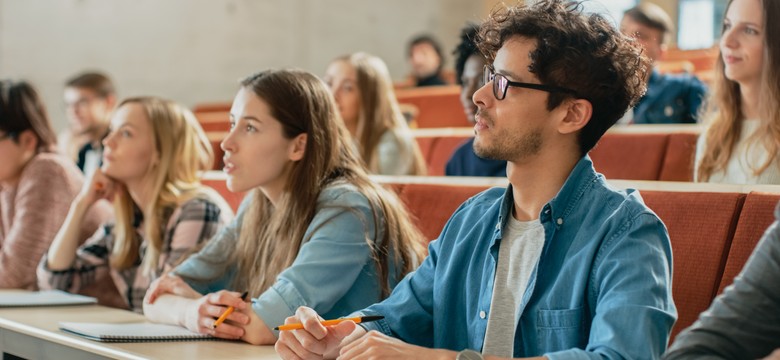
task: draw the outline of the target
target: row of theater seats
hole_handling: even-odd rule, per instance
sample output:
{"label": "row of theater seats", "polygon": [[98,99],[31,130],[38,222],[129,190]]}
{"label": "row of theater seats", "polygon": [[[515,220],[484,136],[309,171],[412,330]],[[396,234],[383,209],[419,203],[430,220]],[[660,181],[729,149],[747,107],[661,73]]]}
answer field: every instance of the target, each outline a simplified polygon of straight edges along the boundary
{"label": "row of theater seats", "polygon": [[[438,86],[434,87],[396,89],[396,96],[404,112],[412,113],[412,127],[421,128],[460,127],[471,126],[467,120],[460,101],[460,86]],[[193,111],[206,132],[214,131],[219,132],[229,130],[228,120],[231,103],[227,102],[200,104],[194,107]]]}
{"label": "row of theater seats", "polygon": [[[696,142],[701,128],[695,125],[673,125],[669,126],[649,125],[632,125],[630,126],[615,126],[605,134],[590,154],[597,170],[610,179],[680,181],[692,181],[694,159]],[[414,134],[427,165],[429,175],[440,176],[445,174],[445,166],[454,150],[473,134],[472,128],[443,128],[439,129],[424,129],[414,130]]]}
{"label": "row of theater seats", "polygon": [[[700,126],[682,125],[663,126],[653,125],[615,126],[603,136],[599,143],[590,153],[596,169],[610,179],[680,181],[692,181],[695,147],[698,135],[701,130]],[[455,149],[473,135],[473,128],[441,128],[437,129],[414,129],[413,134],[420,148],[428,170],[428,175],[441,176],[445,174],[445,166]],[[215,153],[214,170],[221,170],[223,152],[220,147],[220,143],[228,133],[222,131],[216,132],[212,131],[207,133]]]}
{"label": "row of theater seats", "polygon": [[[701,312],[708,308],[714,297],[730,284],[741,269],[764,231],[773,222],[773,209],[780,199],[780,186],[749,186],[643,181],[614,180],[609,182],[617,188],[638,188],[647,205],[666,223],[673,249],[673,294],[679,315],[672,336],[692,324]],[[451,215],[462,202],[481,191],[494,186],[506,186],[507,179],[493,178],[401,177],[377,176],[374,178],[396,192],[404,202],[426,238],[435,239]],[[204,176],[204,183],[217,189],[236,209],[244,194],[233,194],[226,190],[223,173],[211,172]]]}

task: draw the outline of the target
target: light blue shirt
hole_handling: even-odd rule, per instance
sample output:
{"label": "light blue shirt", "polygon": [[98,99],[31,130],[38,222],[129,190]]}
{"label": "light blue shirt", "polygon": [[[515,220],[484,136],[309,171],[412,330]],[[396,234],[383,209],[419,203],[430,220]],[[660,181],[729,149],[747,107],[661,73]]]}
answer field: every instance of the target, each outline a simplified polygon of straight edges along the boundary
{"label": "light blue shirt", "polygon": [[[610,188],[603,177],[595,172],[587,155],[576,166],[559,192],[541,211],[540,220],[544,228],[545,240],[541,255],[532,273],[518,311],[519,319],[515,334],[514,357],[546,355],[549,359],[658,359],[666,349],[671,329],[677,317],[672,298],[671,281],[672,254],[667,230],[658,217],[646,206],[636,190],[620,191]],[[395,289],[389,298],[360,312],[367,315],[385,315],[384,320],[361,325],[421,346],[454,350],[482,350],[490,308],[499,249],[505,224],[513,206],[512,187],[490,189],[468,200],[453,214],[438,239],[430,244],[428,256],[418,270],[406,277]]]}
{"label": "light blue shirt", "polygon": [[[381,300],[381,287],[369,246],[376,239],[374,218],[367,198],[351,185],[341,182],[325,188],[320,194],[314,216],[303,237],[311,239],[302,245],[298,254],[292,265],[280,273],[272,287],[252,301],[252,308],[270,328],[284,323],[285,318],[293,315],[298,307],[305,306],[313,308],[325,318],[335,318],[343,316]],[[225,228],[199,252],[174,269],[173,273],[183,278],[189,285],[202,294],[227,289],[242,292],[246,289],[232,289],[237,267],[230,256],[235,250],[244,216],[251,203],[252,196],[248,195],[241,205],[237,218]],[[389,284],[392,288],[397,282],[395,276]],[[395,267],[391,266],[391,275]]]}

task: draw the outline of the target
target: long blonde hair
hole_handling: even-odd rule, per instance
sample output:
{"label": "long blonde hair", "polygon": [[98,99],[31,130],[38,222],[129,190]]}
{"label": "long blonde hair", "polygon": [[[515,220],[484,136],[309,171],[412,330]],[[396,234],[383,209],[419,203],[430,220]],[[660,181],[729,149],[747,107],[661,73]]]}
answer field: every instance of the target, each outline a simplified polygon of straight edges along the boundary
{"label": "long blonde hair", "polygon": [[[410,220],[401,202],[393,193],[370,180],[358,156],[350,145],[349,135],[336,109],[333,97],[323,82],[310,73],[294,70],[270,70],[253,75],[240,82],[244,88],[252,91],[270,107],[272,116],[282,124],[284,136],[290,140],[302,133],[307,133],[305,153],[301,160],[290,164],[284,191],[275,207],[261,191],[254,190],[251,205],[244,217],[233,258],[238,265],[238,272],[233,285],[238,289],[248,289],[252,296],[258,296],[274,283],[278,274],[291,265],[303,244],[309,240],[304,236],[315,214],[318,198],[323,188],[336,181],[343,181],[353,186],[368,199],[373,215],[375,229],[364,229],[366,241],[370,246],[382,287],[382,295],[387,296],[390,291],[388,283],[391,278],[399,279],[414,268],[423,255],[423,237]],[[370,239],[369,230],[374,230],[375,239]],[[344,209],[362,217],[355,209]],[[369,219],[363,219],[367,225]]]}
{"label": "long blonde hair", "polygon": [[348,63],[355,69],[357,76],[357,87],[360,94],[361,103],[356,134],[362,159],[372,173],[379,173],[379,160],[377,156],[377,148],[381,138],[386,131],[391,131],[399,145],[401,152],[400,156],[404,158],[411,156],[413,160],[410,175],[425,175],[427,169],[420,150],[410,131],[405,119],[401,111],[395,95],[391,78],[386,65],[380,58],[366,53],[360,52],[340,57],[334,60]]}
{"label": "long blonde hair", "polygon": [[[707,181],[714,172],[724,171],[734,151],[737,141],[741,135],[744,118],[740,88],[738,83],[725,77],[725,66],[721,51],[717,60],[714,85],[709,97],[702,118],[707,119],[709,126],[705,133],[707,145],[697,171],[697,181]],[[776,39],[780,34],[780,24],[770,19],[774,16],[780,16],[780,4],[772,0],[760,0],[763,8],[764,28],[764,48],[761,84],[759,94],[759,108],[760,124],[758,129],[746,140],[750,146],[764,146],[768,155],[764,164],[754,164],[753,175],[759,175],[777,161],[777,153],[780,149],[780,45],[768,39]],[[731,6],[733,0],[728,3],[727,9]]]}
{"label": "long blonde hair", "polygon": [[[184,202],[198,196],[207,196],[212,193],[201,186],[199,172],[209,169],[213,161],[213,151],[205,134],[192,113],[187,109],[174,102],[154,97],[138,97],[124,100],[117,108],[130,104],[137,104],[141,105],[153,130],[156,153],[159,158],[153,168],[149,169],[151,175],[150,198],[154,200],[144,209],[140,209],[143,215],[145,235],[149,241],[142,262],[142,268],[145,274],[152,274],[159,270],[158,263],[163,241],[163,229],[175,209]],[[116,223],[113,232],[115,244],[111,256],[111,263],[114,268],[123,269],[132,267],[138,260],[141,239],[137,237],[134,225],[136,206],[125,186],[120,186],[114,201]]]}

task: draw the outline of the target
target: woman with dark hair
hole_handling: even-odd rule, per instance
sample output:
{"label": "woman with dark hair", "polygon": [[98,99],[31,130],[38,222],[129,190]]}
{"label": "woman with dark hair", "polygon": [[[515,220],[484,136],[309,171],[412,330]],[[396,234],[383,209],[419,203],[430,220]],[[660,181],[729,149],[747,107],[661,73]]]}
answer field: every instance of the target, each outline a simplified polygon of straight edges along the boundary
{"label": "woman with dark hair", "polygon": [[[78,193],[84,180],[80,171],[70,159],[56,152],[56,134],[52,128],[43,104],[34,88],[24,81],[0,80],[0,162],[0,288],[36,289],[36,267],[65,219],[71,202]],[[85,222],[78,228],[79,239],[83,240],[96,229],[101,222],[110,218],[111,212],[107,204],[99,204],[85,216]]]}
{"label": "woman with dark hair", "polygon": [[[145,298],[144,313],[152,321],[176,324],[201,333],[258,344],[273,344],[279,334],[271,329],[283,323],[300,306],[307,305],[318,309],[327,317],[339,317],[386,297],[403,276],[415,268],[423,256],[422,237],[410,220],[400,200],[391,192],[371,180],[352,146],[326,85],[314,75],[300,71],[264,71],[244,79],[231,109],[231,131],[223,141],[228,188],[235,192],[253,191],[243,203],[236,220],[200,251],[153,285]],[[230,305],[236,309],[225,322],[215,327],[215,321]],[[246,290],[253,300],[247,305],[240,295]]]}

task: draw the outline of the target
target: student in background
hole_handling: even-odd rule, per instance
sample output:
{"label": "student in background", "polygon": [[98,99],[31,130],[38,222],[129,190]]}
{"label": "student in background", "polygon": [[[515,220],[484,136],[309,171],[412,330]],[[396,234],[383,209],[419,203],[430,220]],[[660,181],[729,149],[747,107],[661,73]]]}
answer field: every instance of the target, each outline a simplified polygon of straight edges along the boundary
{"label": "student in background", "polygon": [[641,50],[600,15],[581,13],[581,5],[565,0],[540,0],[531,5],[497,9],[481,27],[478,45],[488,57],[485,85],[473,95],[478,107],[475,146],[478,155],[508,161],[507,172],[511,187],[490,189],[467,200],[451,217],[438,239],[429,245],[429,255],[415,272],[406,277],[387,299],[352,315],[382,315],[385,319],[356,326],[351,320],[329,328],[322,325],[316,312],[304,306],[285,322],[303,324],[304,330],[283,331],[275,349],[285,359],[345,358],[446,359],[491,359],[535,356],[539,359],[656,359],[665,351],[676,313],[671,292],[671,247],[665,227],[634,190],[616,191],[595,171],[587,153],[643,92],[648,60],[640,55]]}
{"label": "student in background", "polygon": [[[271,70],[252,75],[244,80],[231,108],[231,132],[223,141],[228,188],[233,192],[253,191],[242,204],[237,219],[205,247],[151,287],[145,303],[145,315],[152,321],[181,325],[193,331],[230,339],[240,339],[253,344],[274,344],[278,334],[270,329],[279,325],[299,306],[306,304],[329,316],[342,316],[386,297],[401,278],[415,268],[423,256],[422,236],[412,224],[400,200],[391,192],[370,180],[352,146],[326,85],[312,74],[293,70]],[[215,321],[230,305],[236,309],[225,322],[214,328]],[[244,303],[239,296],[246,290],[253,299],[251,304]]]}
{"label": "student in background", "polygon": [[[734,279],[734,283],[725,289],[723,293],[715,299],[710,308],[701,314],[697,322],[679,334],[663,358],[667,360],[691,359],[780,359],[780,287],[777,286],[780,281],[780,205],[775,210],[776,221],[768,228],[739,275]],[[780,10],[776,5],[773,10]]]}
{"label": "student in background", "polygon": [[[209,141],[190,111],[173,102],[152,97],[128,98],[120,104],[113,116],[108,136],[104,140],[103,164],[93,175],[72,204],[67,218],[38,269],[39,284],[41,288],[53,288],[74,292],[89,284],[110,276],[131,311],[142,312],[142,299],[151,282],[172,268],[182,257],[210,238],[232,218],[232,210],[215,191],[200,185],[199,172],[210,169],[213,155]],[[100,199],[113,199],[116,220],[103,226],[83,245],[79,247],[78,231],[85,219],[85,214]]]}
{"label": "student in background", "polygon": [[354,141],[363,160],[371,173],[386,175],[426,175],[426,166],[419,148],[408,127],[396,100],[391,79],[386,65],[380,58],[364,53],[356,53],[335,59],[328,67],[324,80],[329,86],[336,101],[338,111]]}
{"label": "student in background", "polygon": [[[461,31],[461,41],[454,53],[456,57],[456,64],[455,68],[458,84],[462,85],[460,99],[469,122],[476,123],[475,116],[477,108],[472,98],[477,89],[482,88],[483,69],[486,64],[484,56],[480,52],[476,44],[478,26],[470,23]],[[476,155],[473,148],[474,138],[471,138],[457,148],[447,163],[445,170],[446,176],[483,176],[506,177],[506,161],[481,158]]]}
{"label": "student in background", "polygon": [[64,93],[69,128],[60,134],[60,148],[64,153],[75,157],[78,167],[89,176],[95,169],[99,168],[103,150],[102,139],[108,134],[110,115],[116,104],[116,97],[114,85],[106,75],[96,72],[87,72],[78,75],[67,81]]}
{"label": "student in background", "polygon": [[780,44],[776,39],[780,38],[780,28],[774,19],[780,15],[776,2],[757,0],[737,0],[729,2],[723,24],[723,32],[720,42],[720,55],[717,60],[715,81],[704,118],[709,128],[700,136],[696,151],[695,181],[706,182],[744,184],[780,184],[780,168],[778,155],[780,149],[780,78]]}
{"label": "student in background", "polygon": [[444,66],[444,59],[440,44],[431,35],[420,35],[411,40],[408,47],[408,59],[412,69],[412,75],[416,86],[421,87],[428,86],[447,85],[447,83],[442,77],[442,70]]}
{"label": "student in background", "polygon": [[[706,87],[698,78],[689,74],[661,74],[655,67],[649,75],[646,93],[633,108],[629,113],[633,115],[631,122],[637,124],[685,123],[697,123],[699,109],[706,94]],[[645,55],[653,62],[662,60],[666,51],[666,44],[673,30],[672,22],[668,15],[657,5],[647,2],[642,3],[626,11],[620,24],[621,30],[625,35],[633,37],[641,44],[645,51]]]}
{"label": "student in background", "polygon": [[[36,267],[67,215],[71,202],[78,193],[83,183],[83,176],[73,162],[56,152],[56,137],[43,104],[34,88],[26,82],[20,81],[2,80],[0,84],[0,288],[36,289]],[[86,215],[80,227],[74,230],[83,239],[96,230],[100,223],[110,218],[110,208],[103,204],[96,207]]]}

